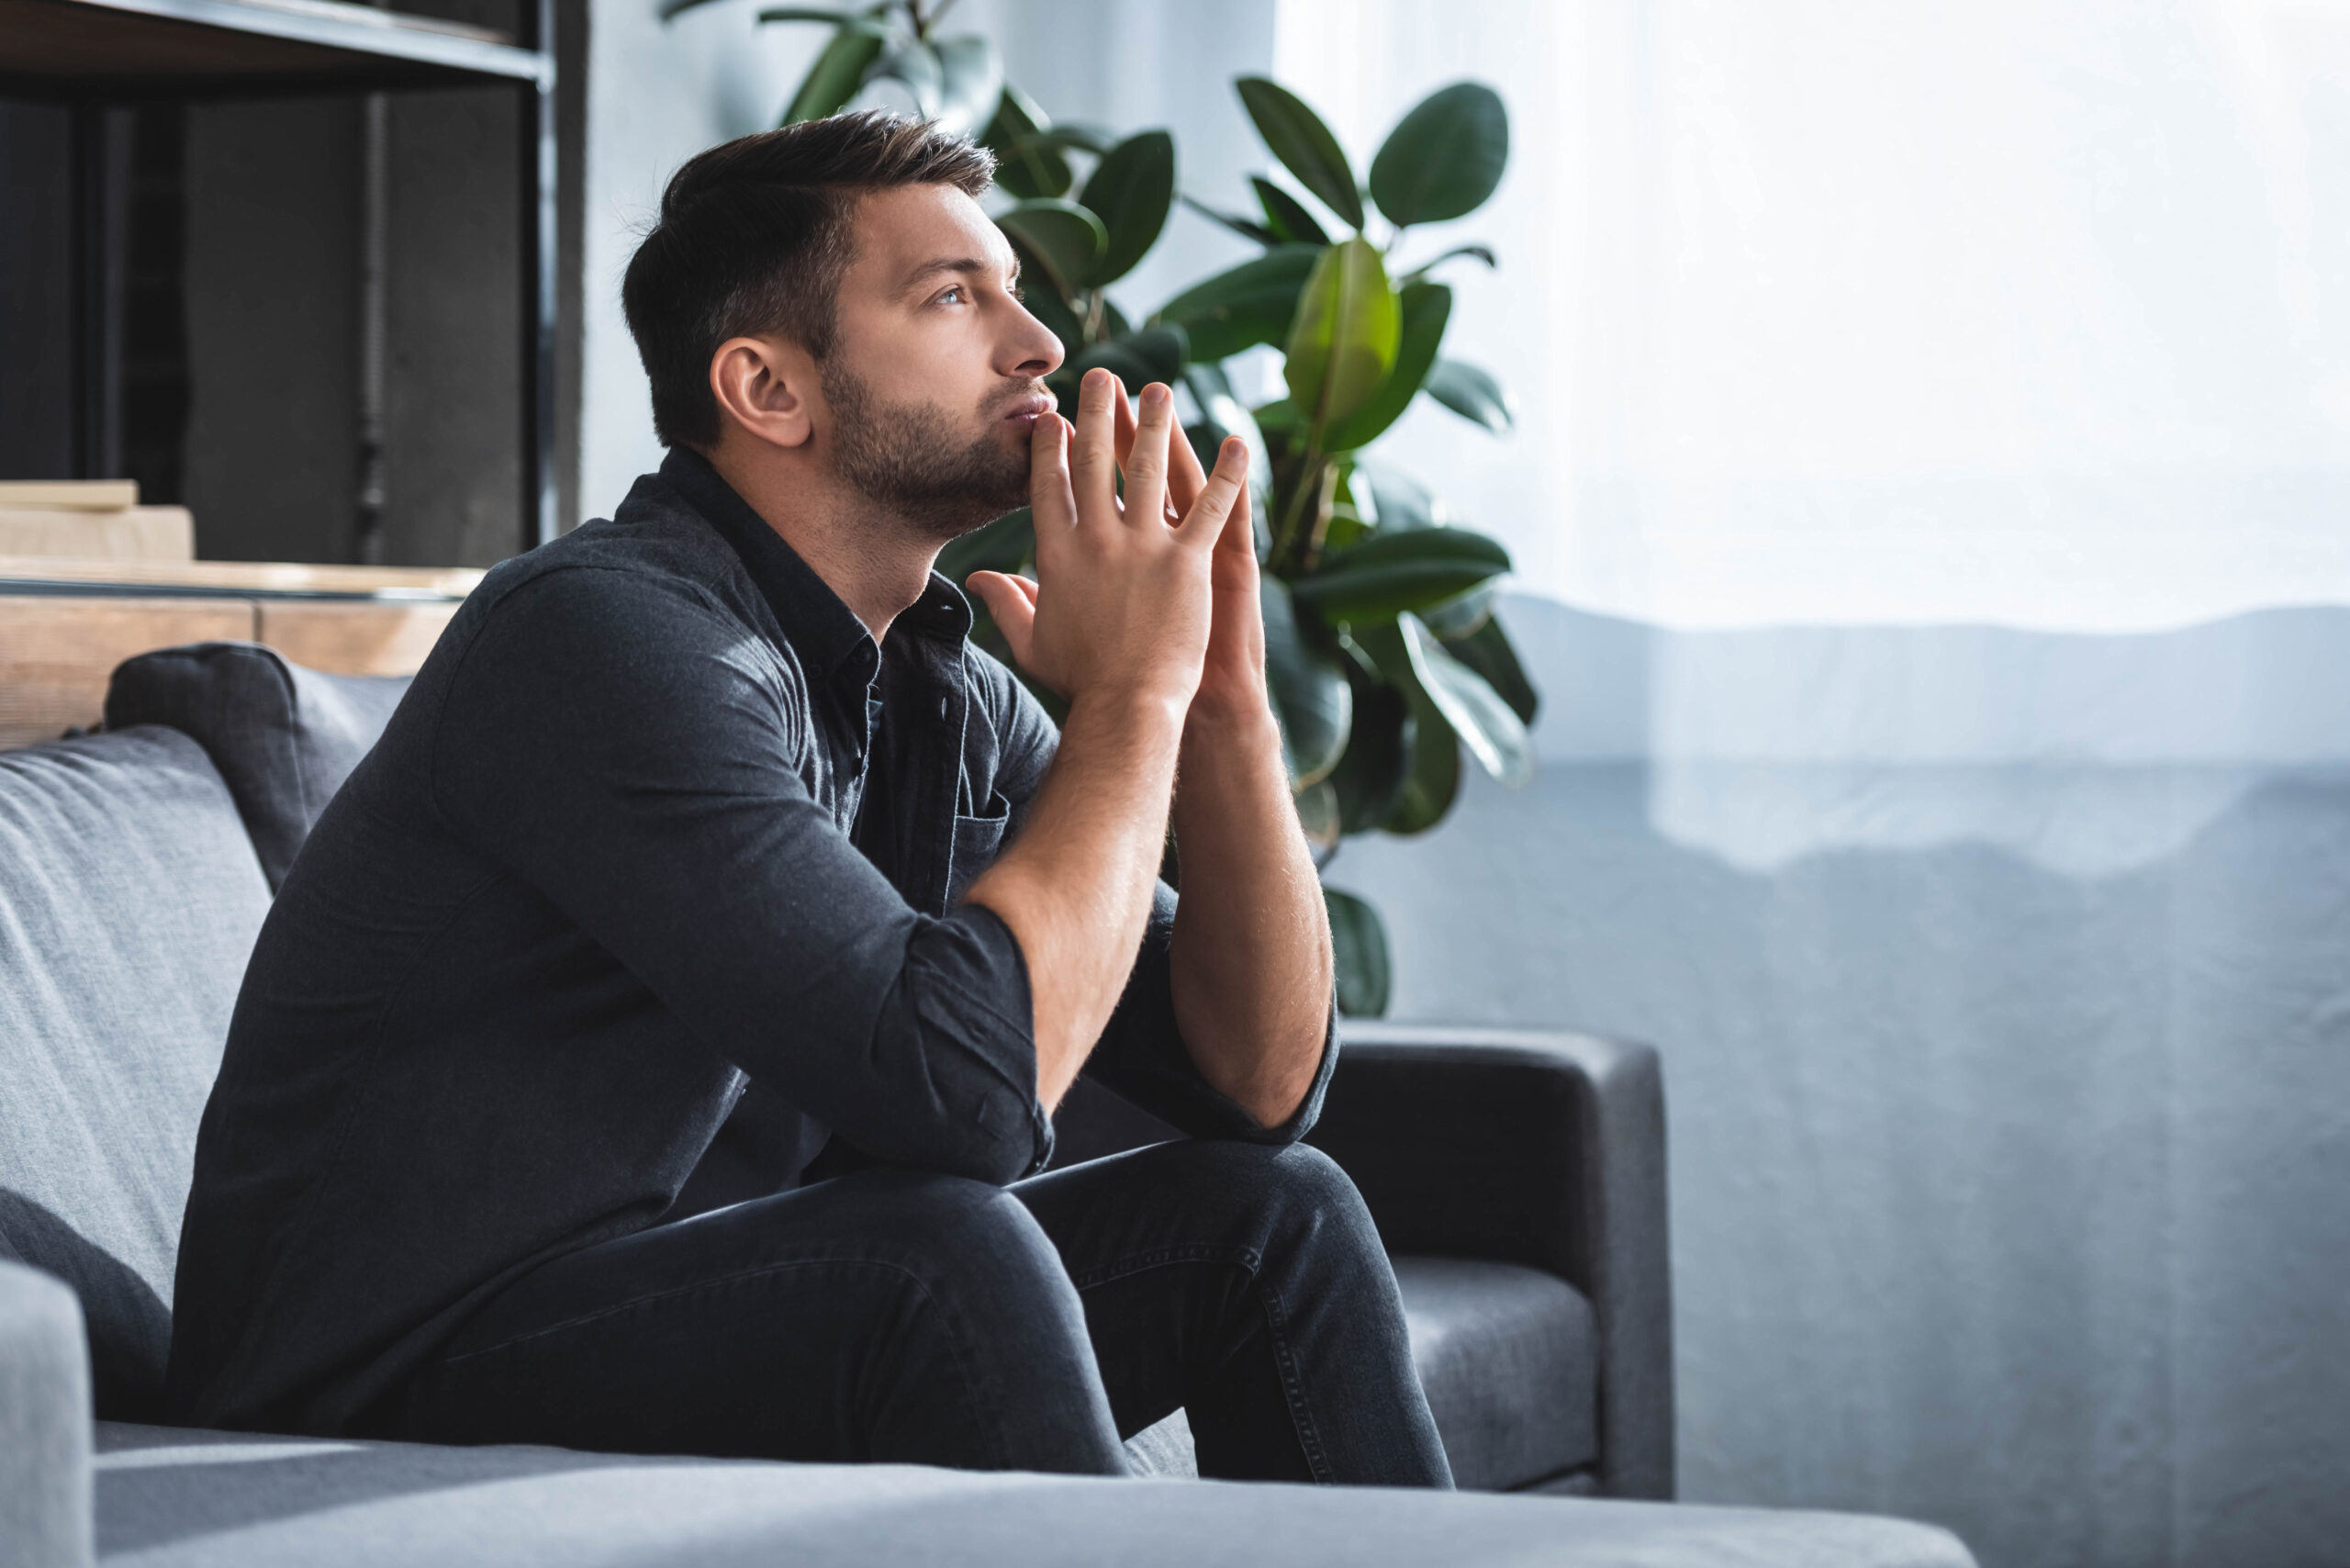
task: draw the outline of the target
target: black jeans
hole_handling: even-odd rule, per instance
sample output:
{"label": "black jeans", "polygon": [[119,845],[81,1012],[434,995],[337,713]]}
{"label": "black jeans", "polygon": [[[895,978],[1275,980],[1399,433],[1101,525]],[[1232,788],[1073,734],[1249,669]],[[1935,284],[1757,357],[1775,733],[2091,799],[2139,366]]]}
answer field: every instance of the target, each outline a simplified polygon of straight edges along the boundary
{"label": "black jeans", "polygon": [[1203,1475],[1449,1487],[1449,1471],[1415,1371],[1393,1275],[1359,1193],[1332,1161],[1310,1147],[1173,1142],[1052,1172],[1007,1187],[907,1169],[869,1170],[635,1234],[545,1264],[496,1296],[388,1404],[386,1435],[450,1442],[541,1442],[597,1450],[1124,1474],[1122,1439],[1186,1407]]}

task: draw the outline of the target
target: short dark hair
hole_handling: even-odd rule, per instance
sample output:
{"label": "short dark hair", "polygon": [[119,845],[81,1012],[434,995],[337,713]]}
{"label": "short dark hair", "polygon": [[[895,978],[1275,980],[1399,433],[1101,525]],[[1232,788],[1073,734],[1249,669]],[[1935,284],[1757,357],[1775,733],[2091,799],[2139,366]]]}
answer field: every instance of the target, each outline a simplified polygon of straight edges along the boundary
{"label": "short dark hair", "polygon": [[838,284],[853,256],[851,226],[857,196],[868,191],[944,183],[978,197],[993,180],[994,156],[985,149],[901,116],[866,111],[804,122],[737,139],[699,153],[677,170],[664,192],[658,219],[632,257],[621,286],[624,313],[650,381],[655,431],[665,446],[709,444],[720,436],[720,416],[708,379],[711,358],[722,342],[744,335],[784,335],[821,361],[833,350]]}

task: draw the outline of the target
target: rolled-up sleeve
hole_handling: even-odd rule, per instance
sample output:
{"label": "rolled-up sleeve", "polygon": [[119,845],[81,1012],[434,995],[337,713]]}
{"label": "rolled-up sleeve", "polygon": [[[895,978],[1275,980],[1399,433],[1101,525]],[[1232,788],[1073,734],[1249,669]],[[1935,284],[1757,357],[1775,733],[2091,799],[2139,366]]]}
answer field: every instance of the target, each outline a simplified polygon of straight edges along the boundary
{"label": "rolled-up sleeve", "polygon": [[1050,1154],[1051,1125],[1037,1103],[1029,980],[1016,940],[992,912],[968,905],[940,918],[913,910],[812,796],[798,762],[810,740],[804,699],[773,651],[680,583],[578,567],[547,574],[517,589],[484,621],[449,687],[433,761],[432,796],[447,821],[557,906],[715,1052],[876,1157],[1004,1183],[1040,1168]]}
{"label": "rolled-up sleeve", "polygon": [[[1317,1120],[1338,1052],[1335,993],[1328,1003],[1320,1062],[1310,1088],[1291,1118],[1273,1127],[1263,1126],[1240,1104],[1214,1087],[1200,1071],[1177,1025],[1169,959],[1179,893],[1163,879],[1155,884],[1152,907],[1126,987],[1081,1073],[1189,1136],[1281,1145],[1303,1139]],[[1015,837],[1058,745],[1058,731],[1041,705],[999,666],[998,724],[1002,757],[995,786],[1012,802],[1012,837]]]}

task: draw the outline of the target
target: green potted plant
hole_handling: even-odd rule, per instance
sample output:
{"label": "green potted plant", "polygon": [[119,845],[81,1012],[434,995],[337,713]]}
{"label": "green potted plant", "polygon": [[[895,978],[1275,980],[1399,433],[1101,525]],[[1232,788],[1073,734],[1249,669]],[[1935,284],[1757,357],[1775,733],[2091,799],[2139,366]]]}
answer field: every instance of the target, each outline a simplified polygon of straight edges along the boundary
{"label": "green potted plant", "polygon": [[[1086,127],[1056,126],[1037,103],[1006,81],[990,40],[936,30],[952,0],[892,0],[852,11],[767,8],[761,21],[821,23],[835,29],[782,116],[784,123],[836,113],[877,80],[895,81],[924,116],[995,151],[1006,205],[995,218],[1022,259],[1026,303],[1068,348],[1058,389],[1099,364],[1136,387],[1154,378],[1184,387],[1193,407],[1189,433],[1204,453],[1237,432],[1259,454],[1256,480],[1270,678],[1302,823],[1325,865],[1348,834],[1421,834],[1441,821],[1458,795],[1464,755],[1505,785],[1523,783],[1534,767],[1528,732],[1539,700],[1494,604],[1495,583],[1511,564],[1497,540],[1453,522],[1428,491],[1366,454],[1421,395],[1499,435],[1513,429],[1510,398],[1490,374],[1440,353],[1454,296],[1438,268],[1496,259],[1483,244],[1454,244],[1405,264],[1423,230],[1474,212],[1496,189],[1508,158],[1508,117],[1497,94],[1475,82],[1443,87],[1403,116],[1360,182],[1327,125],[1296,95],[1263,77],[1236,83],[1243,106],[1267,148],[1304,195],[1260,175],[1250,178],[1255,211],[1237,214],[1183,195],[1180,200],[1262,247],[1262,254],[1192,286],[1136,322],[1109,296],[1158,241],[1178,196],[1175,143],[1157,129],[1116,140]],[[1391,986],[1389,949],[1378,913],[1359,897],[1326,889],[1337,948],[1341,1009],[1356,1015],[1383,1013]],[[974,569],[1034,570],[1034,529],[1022,510],[947,546],[938,568],[957,582]],[[1279,351],[1286,394],[1251,408],[1237,393],[1227,362],[1261,346]],[[1008,652],[984,616],[974,634],[1001,657]],[[670,16],[704,0],[670,0]]]}

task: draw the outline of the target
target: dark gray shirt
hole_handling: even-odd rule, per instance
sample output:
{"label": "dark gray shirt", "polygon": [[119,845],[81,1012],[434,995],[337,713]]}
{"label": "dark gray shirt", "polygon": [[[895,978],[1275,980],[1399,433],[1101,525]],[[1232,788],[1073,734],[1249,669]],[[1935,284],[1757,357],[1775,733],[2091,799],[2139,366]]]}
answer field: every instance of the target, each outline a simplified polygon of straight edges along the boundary
{"label": "dark gray shirt", "polygon": [[[367,1409],[491,1294],[550,1257],[867,1160],[903,1162],[1006,1183],[1045,1164],[1053,1130],[1037,1099],[1028,973],[1009,928],[959,896],[1017,827],[1058,739],[1048,716],[1002,665],[968,641],[969,606],[939,577],[878,647],[851,610],[699,457],[680,451],[636,486],[617,514],[493,569],[450,625],[375,746],[327,809],[293,866],[255,946],[200,1136],[177,1276],[170,1394],[181,1419],[321,1433],[364,1428]],[[1167,960],[1176,895],[1162,883],[1128,988],[1086,1071],[1192,1135],[1290,1141],[1312,1125],[1336,1054],[1333,1033],[1313,1092],[1291,1124],[1268,1131],[1198,1074],[1175,1027]]]}

